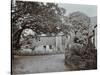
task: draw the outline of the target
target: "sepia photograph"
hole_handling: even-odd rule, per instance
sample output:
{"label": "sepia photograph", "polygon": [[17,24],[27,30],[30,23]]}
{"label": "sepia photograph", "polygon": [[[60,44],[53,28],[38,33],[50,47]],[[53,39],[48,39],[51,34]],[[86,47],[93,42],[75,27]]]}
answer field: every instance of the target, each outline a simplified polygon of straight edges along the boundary
{"label": "sepia photograph", "polygon": [[90,70],[97,70],[97,7],[98,6],[94,5],[72,4],[51,2],[43,2],[16,0],[11,0],[11,74],[15,75],[18,74],[27,74],[55,72],[66,72],[71,71]]}

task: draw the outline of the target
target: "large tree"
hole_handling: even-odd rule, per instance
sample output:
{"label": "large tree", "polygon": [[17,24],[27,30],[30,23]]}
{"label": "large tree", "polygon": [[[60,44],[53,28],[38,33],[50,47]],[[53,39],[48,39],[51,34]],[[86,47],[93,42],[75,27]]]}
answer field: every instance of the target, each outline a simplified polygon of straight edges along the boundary
{"label": "large tree", "polygon": [[19,1],[16,1],[16,5],[13,7],[12,8],[12,39],[13,37],[12,42],[13,40],[12,45],[13,45],[17,48],[21,47],[20,46],[19,44],[20,36],[23,31],[23,30],[28,28],[33,30],[34,31],[38,34],[41,32],[46,33],[57,33],[57,27],[61,25],[62,25],[62,21],[61,18],[65,12],[66,11],[62,8],[59,8],[57,4],[51,3],[34,2]]}
{"label": "large tree", "polygon": [[89,36],[90,18],[84,14],[80,12],[75,12],[69,15],[69,22],[71,23],[74,34],[72,35],[75,35],[74,40],[75,41],[70,41],[72,42],[68,44],[68,48],[66,48],[65,55],[65,63],[66,63],[72,66],[74,70],[83,70],[92,69],[96,69],[97,67],[97,50],[93,47],[95,46],[91,43],[90,38],[92,36]]}
{"label": "large tree", "polygon": [[86,42],[86,41],[88,38],[89,32],[90,18],[86,15],[84,13],[78,12],[73,12],[75,13],[71,13],[69,16],[69,22],[71,23],[72,27],[73,30],[75,35],[77,38],[74,39],[79,39]]}

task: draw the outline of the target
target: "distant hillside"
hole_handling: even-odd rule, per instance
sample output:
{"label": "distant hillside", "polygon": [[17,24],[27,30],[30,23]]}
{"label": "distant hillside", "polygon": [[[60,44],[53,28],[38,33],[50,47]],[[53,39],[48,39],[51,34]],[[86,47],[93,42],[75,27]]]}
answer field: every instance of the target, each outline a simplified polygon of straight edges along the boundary
{"label": "distant hillside", "polygon": [[97,16],[93,16],[95,17],[91,17],[91,25],[95,26],[97,23]]}
{"label": "distant hillside", "polygon": [[97,16],[92,17],[90,18],[91,22],[91,25],[89,29],[89,35],[93,35],[94,26],[97,25]]}

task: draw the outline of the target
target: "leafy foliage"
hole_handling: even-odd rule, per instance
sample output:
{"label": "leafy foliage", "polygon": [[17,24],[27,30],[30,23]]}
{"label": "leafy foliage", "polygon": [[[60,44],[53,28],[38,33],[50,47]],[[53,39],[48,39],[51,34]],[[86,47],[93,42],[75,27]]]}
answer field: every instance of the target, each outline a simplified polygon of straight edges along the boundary
{"label": "leafy foliage", "polygon": [[13,8],[12,11],[13,9],[12,16],[12,37],[17,39],[13,39],[14,42],[15,40],[15,46],[17,43],[18,47],[19,45],[20,36],[23,30],[28,28],[33,30],[34,31],[38,34],[42,33],[40,32],[45,33],[56,33],[58,32],[57,27],[62,25],[62,21],[61,18],[65,12],[66,11],[62,8],[59,8],[57,4],[51,3],[34,2],[28,2],[20,1],[16,1],[16,5],[15,7],[11,7]]}
{"label": "leafy foliage", "polygon": [[75,13],[71,13],[69,17],[69,21],[72,25],[72,29],[73,29],[75,36],[75,40],[77,37],[77,39],[79,43],[83,42],[83,44],[87,44],[88,40],[89,31],[90,19],[89,17],[84,14],[80,12],[73,12]]}
{"label": "leafy foliage", "polygon": [[83,46],[83,47],[80,45],[76,43],[75,43],[73,44],[72,44],[70,48],[66,50],[66,55],[65,60],[66,64],[67,64],[71,65],[74,70],[79,70],[84,69],[82,70],[91,69],[96,69],[97,67],[97,50],[94,48],[92,43],[90,43],[86,46]]}
{"label": "leafy foliage", "polygon": [[69,22],[73,25],[72,26],[74,33],[73,35],[75,35],[74,39],[72,40],[74,41],[70,41],[70,44],[69,42],[67,49],[66,47],[65,60],[66,64],[68,64],[72,66],[73,70],[79,70],[83,69],[81,70],[92,69],[96,69],[97,67],[97,51],[91,41],[89,37],[89,32],[90,18],[84,14],[79,12],[75,12],[71,14],[70,14],[69,18]]}

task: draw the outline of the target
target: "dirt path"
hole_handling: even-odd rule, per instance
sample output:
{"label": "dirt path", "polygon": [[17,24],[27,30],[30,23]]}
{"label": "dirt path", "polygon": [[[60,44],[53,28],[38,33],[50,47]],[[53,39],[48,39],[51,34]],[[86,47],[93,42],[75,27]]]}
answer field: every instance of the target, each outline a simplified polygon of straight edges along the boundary
{"label": "dirt path", "polygon": [[71,69],[67,66],[67,68],[64,64],[64,54],[57,54],[55,55],[51,55],[37,56],[19,56],[15,57],[15,59],[13,63],[13,68],[12,66],[13,73],[19,74],[22,73],[20,74],[33,73],[37,73],[50,72],[54,72],[67,71]]}

